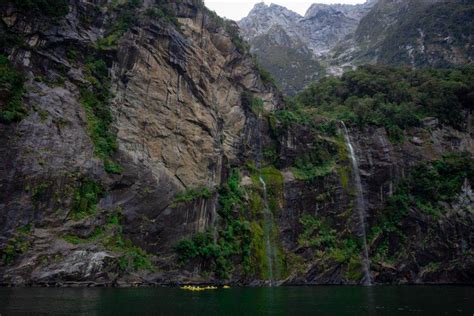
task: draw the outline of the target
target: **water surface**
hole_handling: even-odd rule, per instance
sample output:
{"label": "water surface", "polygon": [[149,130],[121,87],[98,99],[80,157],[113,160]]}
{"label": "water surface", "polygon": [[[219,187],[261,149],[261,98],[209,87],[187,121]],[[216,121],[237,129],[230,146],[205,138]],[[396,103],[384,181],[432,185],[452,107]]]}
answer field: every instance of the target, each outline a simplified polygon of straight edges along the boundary
{"label": "water surface", "polygon": [[173,288],[130,288],[126,289],[104,288],[0,288],[0,316],[18,315],[228,315],[385,315],[474,315],[474,287],[436,286],[389,286],[357,287],[319,286],[315,287],[242,288],[221,289],[203,292],[191,292]]}

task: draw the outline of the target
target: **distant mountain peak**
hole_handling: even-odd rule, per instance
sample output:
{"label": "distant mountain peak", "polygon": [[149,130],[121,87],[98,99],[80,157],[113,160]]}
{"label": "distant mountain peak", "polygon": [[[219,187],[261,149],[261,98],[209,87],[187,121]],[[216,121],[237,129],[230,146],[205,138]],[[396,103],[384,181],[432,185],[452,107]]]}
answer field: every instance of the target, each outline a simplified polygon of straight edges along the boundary
{"label": "distant mountain peak", "polygon": [[[352,5],[348,4],[329,4],[315,3],[310,6],[304,16],[298,14],[279,5],[260,3],[254,7],[249,16],[239,22],[243,37],[250,42],[252,50],[261,60],[265,64],[276,70],[274,74],[276,79],[292,89],[298,89],[303,82],[298,80],[292,81],[297,76],[285,75],[283,69],[288,70],[292,56],[297,56],[303,77],[312,78],[310,70],[303,67],[302,57],[308,53],[326,67],[327,73],[340,74],[345,70],[367,63],[406,64],[416,67],[426,65],[455,65],[474,61],[472,41],[473,28],[471,23],[474,12],[474,3],[470,0],[368,0],[364,3]],[[289,58],[285,59],[271,50],[284,50]],[[294,93],[294,90],[284,90],[288,93]],[[461,45],[467,41],[470,45]]]}

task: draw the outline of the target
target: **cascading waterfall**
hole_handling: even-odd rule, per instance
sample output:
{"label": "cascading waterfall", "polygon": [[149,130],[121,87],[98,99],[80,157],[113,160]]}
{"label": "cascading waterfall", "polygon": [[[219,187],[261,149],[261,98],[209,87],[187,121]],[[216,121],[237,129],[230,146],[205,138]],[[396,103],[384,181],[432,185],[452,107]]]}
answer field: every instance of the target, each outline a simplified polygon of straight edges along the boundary
{"label": "cascading waterfall", "polygon": [[266,183],[260,175],[259,180],[262,185],[264,194],[264,234],[266,255],[267,259],[268,271],[268,277],[270,282],[270,286],[274,285],[273,284],[273,272],[274,270],[273,263],[275,256],[275,250],[272,242],[271,241],[271,236],[273,228],[273,215],[268,206],[267,194]]}
{"label": "cascading waterfall", "polygon": [[363,283],[366,285],[371,285],[370,264],[368,253],[366,226],[366,206],[358,162],[349,134],[348,130],[344,122],[340,121],[343,128],[345,140],[347,146],[349,150],[353,173],[354,183],[356,190],[356,208],[358,213],[359,221],[359,234],[361,238],[362,242],[363,250],[363,266],[364,278]]}
{"label": "cascading waterfall", "polygon": [[[270,283],[270,286],[273,286],[274,272],[274,262],[276,253],[274,245],[271,240],[271,236],[273,229],[273,215],[268,205],[267,190],[266,184],[261,174],[259,174],[259,180],[263,188],[263,196],[264,208],[263,212],[264,218],[264,230],[265,250],[267,261],[267,272]],[[258,130],[257,139],[257,144],[258,148],[256,166],[259,171],[261,170],[262,144],[260,130],[259,126],[257,126]],[[261,117],[259,114],[258,123]]]}

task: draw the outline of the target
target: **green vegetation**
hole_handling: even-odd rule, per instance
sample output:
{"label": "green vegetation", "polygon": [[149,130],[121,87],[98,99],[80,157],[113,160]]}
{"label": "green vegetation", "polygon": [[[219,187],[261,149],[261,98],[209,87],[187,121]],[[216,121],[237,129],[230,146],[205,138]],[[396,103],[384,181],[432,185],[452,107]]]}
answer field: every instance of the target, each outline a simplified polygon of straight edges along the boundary
{"label": "green vegetation", "polygon": [[[255,276],[259,276],[263,279],[269,279],[268,271],[269,271],[265,240],[264,234],[263,223],[260,221],[253,221],[250,223],[251,237],[251,241],[249,246],[251,255],[245,268],[247,275]],[[260,210],[260,212],[263,208],[263,204]]]}
{"label": "green vegetation", "polygon": [[433,272],[438,271],[441,265],[439,262],[431,262],[429,263],[423,267],[424,272]]}
{"label": "green vegetation", "polygon": [[147,9],[145,13],[148,17],[155,19],[163,19],[169,23],[173,24],[177,27],[178,31],[180,29],[180,25],[176,17],[168,12],[167,10],[164,10],[160,8],[154,7]]}
{"label": "green vegetation", "polygon": [[110,80],[108,74],[108,68],[106,64],[103,60],[93,60],[89,59],[86,63],[85,68],[86,77],[91,86],[81,88],[81,102],[86,112],[88,127],[87,129],[95,148],[95,154],[104,161],[105,170],[110,173],[114,173],[118,174],[122,172],[122,168],[111,160],[111,156],[117,150],[116,135],[111,131],[110,127],[113,121],[112,115],[108,103],[111,97],[110,88]]}
{"label": "green vegetation", "polygon": [[[261,176],[264,181],[266,185],[267,193],[268,206],[271,212],[275,215],[279,212],[279,207],[283,202],[284,189],[283,184],[283,176],[279,170],[275,167],[270,165],[271,166],[264,167],[258,170],[254,170],[251,177],[255,187],[263,190],[262,184],[260,182],[259,177]],[[263,196],[263,192],[260,192],[260,196],[264,197]],[[259,209],[263,212],[263,207]]]}
{"label": "green vegetation", "polygon": [[333,172],[335,165],[335,161],[331,160],[324,162],[318,163],[316,159],[316,163],[312,160],[311,155],[304,155],[297,158],[295,165],[292,169],[294,175],[296,179],[304,181],[311,181],[318,177],[323,177]]}
{"label": "green vegetation", "polygon": [[298,241],[299,245],[303,247],[320,247],[331,248],[335,246],[336,238],[336,230],[332,229],[325,223],[313,216],[305,214],[300,218],[300,222],[303,226],[303,233],[299,235]]}
{"label": "green vegetation", "polygon": [[179,29],[180,26],[174,13],[169,7],[165,5],[165,1],[161,1],[156,5],[152,7],[147,9],[145,13],[148,17],[156,19],[163,19],[169,23],[173,24]]}
{"label": "green vegetation", "polygon": [[30,234],[32,229],[31,225],[27,225],[22,227],[18,227],[13,237],[9,239],[5,247],[0,251],[0,255],[1,261],[4,265],[8,265],[14,261],[18,256],[25,252],[29,249],[31,245],[31,241],[29,239]]}
{"label": "green vegetation", "polygon": [[376,220],[368,239],[377,242],[377,246],[372,251],[373,260],[377,262],[393,262],[396,254],[408,240],[403,231],[404,220],[411,209],[418,210],[432,217],[434,221],[444,215],[443,211],[445,208],[440,202],[451,203],[460,191],[466,179],[472,184],[474,180],[474,162],[468,153],[455,153],[444,156],[441,160],[430,162],[424,162],[412,168],[407,177],[398,184],[395,192],[388,200],[386,207]]}
{"label": "green vegetation", "polygon": [[340,120],[350,121],[361,126],[368,124],[385,127],[392,141],[401,141],[403,137],[403,130],[410,127],[421,126],[420,121],[426,117],[437,117],[441,122],[460,129],[464,128],[465,118],[464,110],[469,109],[473,103],[474,79],[474,67],[468,66],[457,69],[445,70],[397,68],[382,66],[361,66],[357,70],[347,72],[340,78],[329,77],[321,80],[317,84],[313,84],[297,96],[293,101],[299,108],[315,108],[319,114]]}
{"label": "green vegetation", "polygon": [[264,84],[269,84],[273,86],[277,86],[277,84],[275,80],[269,71],[268,71],[259,64],[255,58],[254,61],[257,70],[260,75],[260,77]]}
{"label": "green vegetation", "polygon": [[[287,259],[286,254],[280,245],[279,238],[279,232],[273,217],[265,214],[265,207],[275,216],[278,215],[284,202],[284,181],[282,173],[274,166],[270,164],[258,170],[253,163],[248,163],[247,168],[250,173],[253,185],[245,188],[246,204],[245,202],[246,218],[250,219],[251,240],[250,245],[250,255],[244,269],[247,276],[255,278],[268,279],[271,277],[269,269],[269,260],[272,260],[272,273],[274,279],[284,278],[287,274]],[[267,237],[272,248],[272,257],[268,259],[267,244]],[[259,177],[261,177],[266,185],[266,206],[265,203],[265,191]]]}
{"label": "green vegetation", "polygon": [[224,28],[229,36],[231,37],[231,40],[234,45],[239,52],[243,54],[247,53],[249,51],[250,47],[248,43],[244,41],[240,35],[239,28],[237,24],[234,21],[224,20]]}
{"label": "green vegetation", "polygon": [[309,214],[305,214],[300,218],[300,222],[303,227],[303,231],[298,237],[298,244],[302,247],[308,247],[316,250],[316,257],[323,260],[329,259],[341,264],[345,264],[345,270],[344,277],[348,280],[353,281],[357,281],[361,280],[363,276],[362,269],[362,263],[360,255],[361,248],[357,240],[350,236],[344,238],[338,235],[336,229],[332,228],[330,224],[330,219],[322,217],[318,218]]}
{"label": "green vegetation", "polygon": [[61,17],[67,14],[69,9],[68,6],[68,0],[14,0],[12,1],[17,9],[24,13],[33,15],[38,14],[42,14],[50,17],[55,18]]}
{"label": "green vegetation", "polygon": [[244,91],[241,96],[241,102],[243,107],[251,110],[256,116],[263,115],[265,111],[264,106],[264,101],[260,98],[255,98],[253,94],[252,93],[248,91]]}
{"label": "green vegetation", "polygon": [[360,247],[357,241],[352,237],[342,240],[338,240],[337,246],[329,249],[329,257],[339,263],[348,263],[352,257],[358,257],[360,253]]}
{"label": "green vegetation", "polygon": [[152,262],[149,254],[141,248],[134,245],[132,241],[124,237],[122,227],[120,224],[121,218],[120,214],[116,213],[109,216],[108,222],[105,228],[103,235],[100,235],[100,239],[105,247],[107,249],[121,254],[119,261],[120,270],[126,272],[144,270],[152,271],[156,269]]}
{"label": "green vegetation", "polygon": [[264,148],[263,149],[263,158],[265,162],[271,165],[274,165],[279,162],[278,161],[279,157],[276,144],[272,144]]}
{"label": "green vegetation", "polygon": [[76,190],[73,197],[72,214],[73,219],[80,219],[88,216],[95,213],[97,204],[104,194],[104,190],[102,186],[94,180],[87,178],[80,180],[80,186]]}
{"label": "green vegetation", "polygon": [[134,17],[133,12],[125,11],[118,16],[116,21],[110,26],[106,36],[97,40],[97,48],[100,50],[111,50],[116,49],[118,42],[122,36],[126,31],[130,29],[134,22]]}
{"label": "green vegetation", "polygon": [[[390,256],[389,249],[389,244],[388,239],[385,239],[377,246],[372,255],[371,261],[378,263],[382,263],[382,262],[391,264],[395,262],[395,258],[392,256]],[[377,238],[379,233],[381,233],[381,231],[377,233],[378,230],[380,230],[380,227],[376,226],[377,227],[373,227],[370,238],[373,239]]]}
{"label": "green vegetation", "polygon": [[336,122],[325,119],[320,115],[318,113],[316,109],[311,107],[305,107],[291,99],[287,99],[287,107],[282,110],[278,110],[270,114],[270,124],[273,134],[277,136],[281,135],[287,130],[297,126],[304,126],[314,133],[320,133],[326,136],[337,136],[337,127]]}
{"label": "green vegetation", "polygon": [[22,96],[24,92],[24,76],[13,67],[7,57],[0,55],[0,123],[7,123],[18,122],[23,119],[27,112],[22,103]]}
{"label": "green vegetation", "polygon": [[345,274],[345,278],[352,281],[357,281],[362,280],[363,276],[362,267],[362,262],[359,256],[351,256],[349,260],[347,267],[347,270]]}
{"label": "green vegetation", "polygon": [[[99,50],[116,50],[118,42],[125,32],[126,32],[142,18],[143,20],[143,14],[141,17],[139,10],[142,5],[143,0],[130,0],[121,3],[113,2],[108,5],[109,9],[114,12],[115,16],[114,22],[107,27],[106,36],[105,36],[97,41],[96,45]],[[176,29],[180,32],[180,25],[175,15],[174,9],[172,5],[174,1],[162,0],[157,0],[143,12],[145,18],[163,20],[171,24],[175,25]]]}
{"label": "green vegetation", "polygon": [[239,186],[240,179],[239,170],[233,169],[226,183],[219,189],[219,202],[220,206],[219,213],[224,221],[224,228],[217,234],[217,240],[214,240],[213,233],[211,232],[198,233],[189,239],[185,239],[179,242],[175,248],[180,263],[185,264],[192,260],[197,259],[202,263],[204,271],[214,271],[217,277],[223,279],[228,278],[233,269],[233,258],[240,257],[245,269],[249,267],[250,259],[250,246],[251,240],[250,229],[250,225],[247,221],[243,220],[241,214],[243,202],[243,197],[242,192]]}
{"label": "green vegetation", "polygon": [[45,181],[41,182],[33,188],[32,193],[32,199],[34,202],[38,202],[44,197],[47,190],[51,185],[52,184],[48,181]]}
{"label": "green vegetation", "polygon": [[131,240],[124,238],[121,231],[121,227],[118,225],[119,231],[109,237],[104,239],[104,244],[108,250],[121,253],[119,260],[119,266],[122,271],[154,270],[155,268],[153,264],[150,259],[150,256],[144,250],[139,247],[134,245]]}
{"label": "green vegetation", "polygon": [[219,213],[224,219],[228,220],[232,220],[232,212],[236,206],[239,208],[242,206],[242,200],[243,194],[240,188],[239,181],[240,183],[240,174],[238,169],[233,169],[231,172],[227,181],[219,190],[219,200],[220,208]]}
{"label": "green vegetation", "polygon": [[209,199],[212,195],[213,193],[209,188],[205,187],[197,187],[199,188],[194,188],[188,189],[185,191],[176,195],[173,200],[172,205],[172,207],[176,207],[180,203],[184,203],[194,201],[200,199]]}
{"label": "green vegetation", "polygon": [[[387,213],[402,215],[407,213],[411,207],[417,209],[430,215],[437,216],[441,215],[444,208],[438,202],[451,202],[455,196],[459,193],[466,178],[473,184],[474,178],[474,162],[468,153],[454,154],[445,155],[443,159],[430,163],[423,163],[413,168],[410,173],[398,186],[396,193],[388,200]],[[398,216],[389,221],[394,225],[399,222]]]}
{"label": "green vegetation", "polygon": [[203,1],[198,0],[200,8],[205,11],[210,20],[211,20],[218,26],[223,28],[230,37],[232,42],[236,48],[241,54],[245,54],[249,52],[250,48],[249,44],[243,40],[240,34],[239,28],[236,22],[229,20],[224,19],[220,17],[217,13],[208,9],[205,5]]}
{"label": "green vegetation", "polygon": [[[312,143],[296,157],[294,159],[292,169],[293,173],[298,180],[305,181],[313,181],[319,177],[323,177],[333,172],[337,165],[335,163],[341,160],[340,153],[347,157],[346,152],[340,149],[341,145],[341,141],[337,131],[337,126],[335,122],[331,120],[327,120],[318,113],[315,108],[303,106],[294,100],[288,99],[287,108],[283,110],[278,110],[270,114],[269,119],[269,123],[274,137],[280,137],[288,135],[294,137],[294,134],[299,135],[304,135],[304,143]],[[342,146],[346,146],[343,142]]]}
{"label": "green vegetation", "polygon": [[227,227],[219,233],[218,239],[215,243],[211,232],[200,233],[196,234],[190,239],[185,239],[181,241],[176,245],[175,250],[181,263],[186,263],[193,259],[197,258],[204,263],[204,269],[208,271],[215,271],[217,277],[224,279],[229,277],[229,273],[233,270],[232,256],[240,256],[245,264],[250,254],[250,229],[248,221],[234,220],[231,223],[227,222]]}
{"label": "green vegetation", "polygon": [[91,234],[91,235],[85,238],[82,238],[76,235],[68,234],[64,235],[63,238],[66,241],[72,244],[83,244],[90,243],[96,241],[100,239],[104,236],[105,232],[102,228],[96,228]]}
{"label": "green vegetation", "polygon": [[[427,8],[423,1],[413,1],[410,5],[410,10],[405,11],[402,19],[388,30],[387,35],[378,49],[380,50],[380,62],[386,64],[410,64],[414,63],[417,67],[429,66],[434,67],[446,67],[452,65],[453,59],[443,51],[456,51],[456,56],[472,56],[472,38],[470,37],[474,32],[474,25],[471,23],[462,23],[459,21],[469,21],[473,19],[474,15],[474,3],[466,1],[462,4],[457,1],[443,1],[431,5]],[[417,49],[411,52],[406,47],[417,47],[420,35],[421,28],[423,31],[423,42],[428,51],[421,51]],[[439,40],[443,38],[449,38],[449,40]]]}
{"label": "green vegetation", "polygon": [[142,270],[154,270],[154,266],[150,259],[150,255],[139,247],[134,245],[131,240],[128,239],[123,236],[122,227],[120,224],[120,215],[116,213],[109,215],[107,224],[102,227],[97,227],[86,237],[82,237],[75,235],[69,234],[62,236],[64,240],[72,244],[79,244],[98,243],[103,245],[107,250],[118,253],[120,254],[119,261],[120,271],[127,272]]}
{"label": "green vegetation", "polygon": [[[114,13],[115,17],[110,24],[106,26],[106,35],[102,38],[98,39],[96,46],[99,50],[107,51],[108,50],[116,50],[118,42],[124,33],[130,29],[137,21],[138,10],[142,4],[143,0],[128,0],[126,1],[113,1],[107,4],[108,10]],[[147,10],[146,14],[150,17],[154,9],[160,9],[157,7],[152,7]]]}

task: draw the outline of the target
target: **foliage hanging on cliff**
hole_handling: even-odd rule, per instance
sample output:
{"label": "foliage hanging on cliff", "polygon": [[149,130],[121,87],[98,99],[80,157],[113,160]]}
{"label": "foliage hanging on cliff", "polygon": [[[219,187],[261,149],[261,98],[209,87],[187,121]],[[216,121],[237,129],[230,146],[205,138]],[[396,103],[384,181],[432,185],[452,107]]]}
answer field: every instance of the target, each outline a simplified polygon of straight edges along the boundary
{"label": "foliage hanging on cliff", "polygon": [[24,78],[21,73],[16,70],[11,64],[7,57],[0,55],[0,122],[6,123],[17,122],[21,120],[26,114],[26,110],[23,105],[22,101],[22,97],[24,90]]}
{"label": "foliage hanging on cliff", "polygon": [[95,212],[97,205],[99,201],[103,196],[104,191],[101,185],[92,179],[86,178],[81,181],[79,186],[74,193],[73,199],[72,212],[72,218],[79,219],[88,216]]}
{"label": "foliage hanging on cliff", "polygon": [[14,236],[9,239],[4,248],[0,250],[0,265],[5,264],[3,265],[8,265],[12,263],[18,256],[26,252],[30,248],[31,244],[31,237],[30,239],[31,231],[31,225],[27,225],[18,228],[14,234]]}
{"label": "foliage hanging on cliff", "polygon": [[200,199],[208,199],[212,196],[213,192],[209,188],[205,187],[198,187],[196,188],[192,188],[188,189],[183,192],[176,195],[173,200],[171,207],[176,207],[178,203],[184,203],[194,201]]}
{"label": "foliage hanging on cliff", "polygon": [[[436,161],[421,163],[410,170],[409,175],[398,184],[395,192],[388,200],[386,208],[375,217],[369,238],[373,246],[371,251],[372,261],[379,263],[384,262],[388,263],[396,261],[405,255],[412,255],[411,243],[431,243],[436,242],[430,232],[437,228],[439,224],[454,214],[447,214],[445,211],[447,203],[458,203],[457,197],[462,193],[464,184],[472,185],[474,181],[474,161],[469,153],[451,153]],[[420,213],[430,224],[416,234],[423,238],[419,240],[411,240],[406,235],[411,233],[407,230],[413,222],[419,220]],[[459,210],[469,212],[469,208],[463,209],[466,205],[459,205]],[[431,258],[436,260],[436,255]]]}
{"label": "foliage hanging on cliff", "polygon": [[241,205],[242,194],[239,185],[240,178],[238,170],[232,170],[228,180],[223,186],[219,192],[219,200],[220,208],[219,213],[223,219],[225,228],[218,233],[215,241],[213,233],[209,231],[196,234],[189,239],[184,239],[175,246],[175,250],[178,255],[179,261],[183,264],[197,258],[204,264],[204,270],[214,270],[217,277],[223,279],[228,278],[233,268],[232,256],[241,256],[243,262],[247,261],[250,254],[250,226],[248,222],[242,220],[233,213],[234,209],[239,209]]}
{"label": "foliage hanging on cliff", "polygon": [[99,50],[112,50],[116,49],[118,42],[124,33],[129,30],[136,21],[136,11],[143,1],[140,0],[136,0],[132,1],[128,1],[124,3],[112,5],[109,9],[114,12],[116,16],[112,23],[110,23],[106,28],[106,35],[102,38],[98,39],[96,45]]}
{"label": "foliage hanging on cliff", "polygon": [[410,208],[414,208],[419,209],[425,213],[437,216],[442,213],[443,207],[438,203],[443,202],[451,202],[460,191],[466,179],[470,183],[474,183],[474,161],[467,152],[459,154],[449,154],[442,159],[431,163],[424,163],[417,166],[411,170],[410,175],[399,184],[397,191],[389,200],[388,209],[390,213],[399,212],[406,214]]}
{"label": "foliage hanging on cliff", "polygon": [[88,87],[82,87],[81,92],[81,102],[86,112],[88,127],[88,131],[95,148],[95,154],[104,161],[105,170],[110,173],[121,173],[122,170],[120,166],[111,161],[111,157],[117,148],[115,133],[111,130],[111,126],[113,119],[108,103],[111,97],[110,88],[110,80],[108,74],[108,68],[106,64],[103,60],[96,60],[90,59],[86,62],[85,69],[85,73],[90,84]]}

